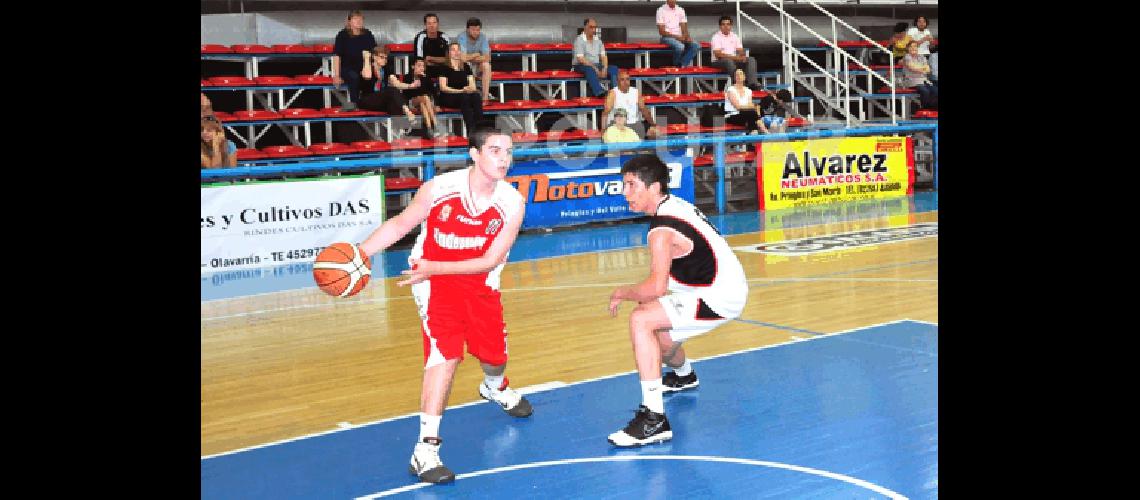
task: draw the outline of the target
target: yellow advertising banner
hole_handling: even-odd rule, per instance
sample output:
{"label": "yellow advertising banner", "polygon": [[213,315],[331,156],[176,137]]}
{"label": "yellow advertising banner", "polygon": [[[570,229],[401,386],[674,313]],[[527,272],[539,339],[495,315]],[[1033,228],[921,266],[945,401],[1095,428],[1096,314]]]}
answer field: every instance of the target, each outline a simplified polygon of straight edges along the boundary
{"label": "yellow advertising banner", "polygon": [[913,194],[914,179],[913,141],[910,137],[870,136],[820,139],[788,142],[768,142],[759,144],[760,153],[756,155],[759,209],[766,210],[812,205],[833,202],[888,198]]}

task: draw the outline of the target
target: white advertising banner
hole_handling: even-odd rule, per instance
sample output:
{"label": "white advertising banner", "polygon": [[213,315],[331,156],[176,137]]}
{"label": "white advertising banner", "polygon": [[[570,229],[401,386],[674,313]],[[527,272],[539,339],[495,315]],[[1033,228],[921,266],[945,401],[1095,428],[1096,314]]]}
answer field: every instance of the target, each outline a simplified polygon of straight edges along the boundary
{"label": "white advertising banner", "polygon": [[202,273],[280,265],[300,262],[311,263],[319,251],[333,242],[360,243],[383,221],[384,200],[382,176],[362,176],[332,179],[308,180],[201,187],[201,269]]}

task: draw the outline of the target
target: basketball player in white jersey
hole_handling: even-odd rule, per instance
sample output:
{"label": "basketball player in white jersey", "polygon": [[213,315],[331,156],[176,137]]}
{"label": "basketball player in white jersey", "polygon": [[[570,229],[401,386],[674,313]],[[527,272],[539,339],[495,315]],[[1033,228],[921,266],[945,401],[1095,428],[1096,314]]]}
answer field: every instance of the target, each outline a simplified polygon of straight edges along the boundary
{"label": "basketball player in white jersey", "polygon": [[[650,252],[650,275],[642,283],[616,288],[610,296],[609,311],[615,318],[622,300],[639,302],[630,317],[630,335],[642,391],[642,404],[627,426],[607,437],[611,444],[621,447],[638,446],[672,439],[671,427],[664,413],[662,393],[690,389],[699,384],[680,342],[711,330],[741,315],[747,298],[748,288],[743,268],[726,241],[693,204],[669,194],[669,168],[655,155],[641,153],[622,165],[624,194],[631,210],[652,215],[647,239]],[[663,360],[673,371],[661,377],[661,364]]]}
{"label": "basketball player in white jersey", "polygon": [[478,390],[481,396],[500,405],[505,412],[514,417],[529,417],[533,411],[530,403],[510,387],[504,372],[507,359],[506,333],[499,290],[499,276],[524,217],[525,200],[513,186],[503,180],[511,164],[513,149],[511,135],[495,130],[480,129],[473,134],[469,153],[474,162],[473,166],[440,175],[424,183],[406,209],[380,226],[359,247],[368,256],[387,248],[419,224],[422,228],[409,258],[410,269],[402,273],[408,277],[397,285],[411,285],[421,320],[425,362],[421,400],[420,433],[408,469],[424,482],[443,483],[454,481],[455,475],[441,462],[439,426],[456,370],[463,357],[464,343],[468,352],[480,361],[485,377]]}

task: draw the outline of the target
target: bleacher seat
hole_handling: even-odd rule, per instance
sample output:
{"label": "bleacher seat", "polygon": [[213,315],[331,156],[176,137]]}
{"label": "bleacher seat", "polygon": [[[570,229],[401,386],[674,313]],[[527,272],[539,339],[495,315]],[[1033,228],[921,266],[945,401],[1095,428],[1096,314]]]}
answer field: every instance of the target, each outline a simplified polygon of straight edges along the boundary
{"label": "bleacher seat", "polygon": [[334,46],[331,44],[314,44],[311,46],[314,53],[332,53]]}
{"label": "bleacher seat", "polygon": [[256,160],[269,158],[268,155],[256,149],[248,148],[241,148],[236,151],[236,157],[239,161]]}
{"label": "bleacher seat", "polygon": [[807,120],[801,117],[789,117],[787,120],[787,125],[789,128],[806,126],[808,124]]}
{"label": "bleacher seat", "polygon": [[402,43],[400,44],[388,44],[385,46],[389,49],[390,53],[410,53],[414,52],[413,44],[409,43]]}
{"label": "bleacher seat", "polygon": [[492,81],[497,80],[501,80],[520,79],[520,71],[492,71]]}
{"label": "bleacher seat", "polygon": [[359,109],[351,111],[343,111],[341,107],[337,106],[338,107],[330,107],[319,109],[323,116],[335,118],[373,116],[386,116],[386,114],[384,113]]}
{"label": "bleacher seat", "polygon": [[319,144],[315,144],[309,147],[308,150],[317,155],[337,155],[358,153],[357,149],[347,144],[335,143],[323,143]]}
{"label": "bleacher seat", "polygon": [[302,146],[286,145],[281,146],[268,146],[260,150],[270,158],[287,158],[311,156],[315,154]]}
{"label": "bleacher seat", "polygon": [[294,79],[286,76],[259,76],[254,78],[254,82],[258,85],[267,86],[276,86],[295,85],[296,83]]}
{"label": "bleacher seat", "polygon": [[378,141],[359,141],[350,143],[350,146],[354,148],[356,151],[362,153],[371,152],[392,151],[392,145],[385,141],[376,140]]}
{"label": "bleacher seat", "polygon": [[525,50],[522,44],[514,44],[497,43],[493,44],[489,44],[489,46],[492,51],[503,52],[508,52],[521,51]]}
{"label": "bleacher seat", "polygon": [[409,138],[396,139],[391,142],[391,149],[402,150],[429,149],[434,147],[433,140],[421,138]]}
{"label": "bleacher seat", "polygon": [[[917,89],[910,87],[895,87],[895,94],[910,94],[917,93]],[[885,94],[889,94],[891,91],[890,87],[886,86],[883,86],[878,89],[878,93]]]}
{"label": "bleacher seat", "polygon": [[913,118],[918,119],[938,119],[938,111],[931,109],[921,109],[914,112]]}
{"label": "bleacher seat", "polygon": [[639,49],[651,50],[664,49],[669,49],[669,46],[663,43],[655,43],[648,42],[644,43],[637,43]]}
{"label": "bleacher seat", "polygon": [[552,43],[551,46],[551,50],[568,50],[566,51],[572,50],[573,47],[571,43]]}
{"label": "bleacher seat", "polygon": [[333,84],[333,80],[331,76],[321,75],[298,75],[293,78],[297,85],[329,85]]}
{"label": "bleacher seat", "polygon": [[[742,163],[750,163],[755,160],[756,154],[754,151],[749,151],[745,152],[725,153],[725,164]],[[693,162],[694,167],[699,166],[710,166],[715,164],[715,155],[710,153],[696,157]]]}
{"label": "bleacher seat", "polygon": [[606,50],[635,50],[640,48],[640,44],[636,43],[627,43],[611,42],[609,43],[604,43],[603,45]]}
{"label": "bleacher seat", "polygon": [[309,53],[313,52],[311,47],[299,44],[275,44],[270,47],[274,53]]}
{"label": "bleacher seat", "polygon": [[257,44],[238,44],[230,46],[234,52],[240,54],[267,54],[272,53],[272,49],[266,46]]}
{"label": "bleacher seat", "polygon": [[200,85],[203,86],[211,86],[213,85],[210,81],[206,79],[202,79]]}
{"label": "bleacher seat", "polygon": [[324,117],[324,114],[317,110],[308,108],[284,108],[279,110],[279,112],[285,119],[311,119]]}
{"label": "bleacher seat", "polygon": [[252,86],[256,84],[253,80],[242,76],[214,76],[207,79],[215,86]]}
{"label": "bleacher seat", "polygon": [[423,181],[414,177],[399,177],[389,178],[385,177],[385,190],[390,192],[390,191],[413,190],[419,188],[423,183]]}
{"label": "bleacher seat", "polygon": [[231,113],[235,120],[244,121],[276,120],[283,118],[281,114],[275,111],[263,110],[240,110]]}
{"label": "bleacher seat", "polygon": [[466,137],[458,136],[447,136],[443,137],[437,137],[432,140],[434,147],[459,147],[468,146],[469,142]]}
{"label": "bleacher seat", "polygon": [[233,49],[227,46],[218,44],[201,44],[201,53],[206,54],[229,53],[234,53]]}

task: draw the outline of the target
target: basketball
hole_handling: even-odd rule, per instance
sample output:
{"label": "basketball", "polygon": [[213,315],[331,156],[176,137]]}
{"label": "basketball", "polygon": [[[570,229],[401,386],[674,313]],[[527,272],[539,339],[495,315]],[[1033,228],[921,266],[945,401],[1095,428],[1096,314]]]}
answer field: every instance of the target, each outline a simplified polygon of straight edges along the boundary
{"label": "basketball", "polygon": [[371,273],[369,257],[361,252],[357,245],[341,242],[337,242],[323,249],[317,256],[313,265],[313,277],[319,288],[330,295],[346,298],[357,294],[367,285]]}

